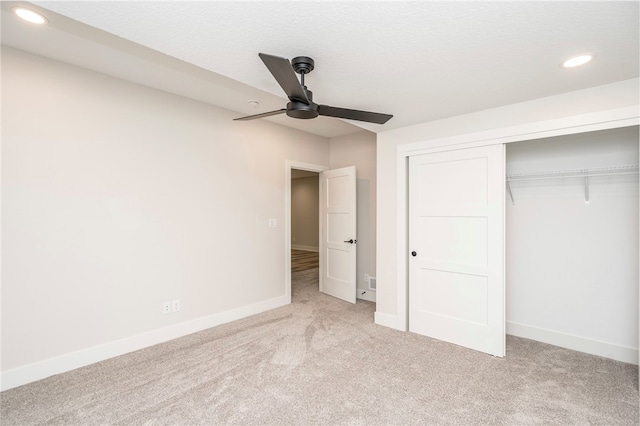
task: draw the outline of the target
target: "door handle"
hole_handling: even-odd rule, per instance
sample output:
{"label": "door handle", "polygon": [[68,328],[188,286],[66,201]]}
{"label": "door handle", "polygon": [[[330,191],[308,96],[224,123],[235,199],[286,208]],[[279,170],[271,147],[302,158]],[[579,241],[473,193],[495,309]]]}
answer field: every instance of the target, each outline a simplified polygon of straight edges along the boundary
{"label": "door handle", "polygon": [[347,243],[354,244],[358,241],[357,240],[351,239],[343,242]]}
{"label": "door handle", "polygon": [[417,252],[416,251],[412,251],[411,254],[414,258],[415,257],[417,256]]}

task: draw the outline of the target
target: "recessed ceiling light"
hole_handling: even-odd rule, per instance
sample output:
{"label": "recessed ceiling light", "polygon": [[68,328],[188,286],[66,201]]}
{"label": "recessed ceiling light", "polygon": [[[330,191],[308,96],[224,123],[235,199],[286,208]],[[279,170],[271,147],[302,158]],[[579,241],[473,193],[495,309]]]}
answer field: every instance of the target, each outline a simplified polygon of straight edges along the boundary
{"label": "recessed ceiling light", "polygon": [[47,19],[42,15],[38,13],[31,10],[20,7],[16,7],[12,9],[14,13],[22,19],[35,24],[43,24],[47,23]]}
{"label": "recessed ceiling light", "polygon": [[562,65],[565,68],[571,68],[583,65],[589,62],[593,59],[593,56],[589,54],[581,54],[583,55],[576,56],[565,61]]}
{"label": "recessed ceiling light", "polygon": [[248,100],[248,105],[253,108],[257,108],[259,106],[259,102],[254,100],[250,100],[249,102]]}

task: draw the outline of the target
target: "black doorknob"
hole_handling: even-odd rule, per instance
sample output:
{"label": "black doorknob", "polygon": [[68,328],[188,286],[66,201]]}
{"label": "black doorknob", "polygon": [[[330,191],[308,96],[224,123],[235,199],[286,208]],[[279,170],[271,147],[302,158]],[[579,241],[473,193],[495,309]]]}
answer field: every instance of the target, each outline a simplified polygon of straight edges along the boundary
{"label": "black doorknob", "polygon": [[417,256],[417,252],[416,251],[412,251],[411,254],[414,258],[415,257]]}
{"label": "black doorknob", "polygon": [[354,240],[353,239],[351,239],[343,242],[347,243],[354,244]]}

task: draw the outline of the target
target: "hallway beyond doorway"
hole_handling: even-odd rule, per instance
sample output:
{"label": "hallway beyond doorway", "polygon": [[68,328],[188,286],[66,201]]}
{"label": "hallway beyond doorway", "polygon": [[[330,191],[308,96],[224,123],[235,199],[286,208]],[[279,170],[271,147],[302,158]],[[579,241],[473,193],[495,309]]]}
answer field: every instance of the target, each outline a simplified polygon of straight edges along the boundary
{"label": "hallway beyond doorway", "polygon": [[297,272],[320,267],[319,266],[319,253],[315,252],[299,250],[291,249],[291,272]]}

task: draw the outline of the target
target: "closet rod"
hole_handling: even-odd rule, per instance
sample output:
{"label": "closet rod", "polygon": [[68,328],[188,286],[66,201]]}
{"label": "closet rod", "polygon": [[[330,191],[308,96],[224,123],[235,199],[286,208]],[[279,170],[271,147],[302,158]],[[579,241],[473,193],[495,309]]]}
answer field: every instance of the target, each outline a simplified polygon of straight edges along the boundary
{"label": "closet rod", "polygon": [[585,201],[589,203],[589,178],[592,177],[630,175],[638,174],[640,167],[637,165],[628,165],[598,168],[558,171],[540,172],[524,173],[509,175],[506,176],[506,182],[509,195],[513,205],[515,203],[511,186],[511,182],[542,180],[573,178],[583,178],[585,190]]}
{"label": "closet rod", "polygon": [[508,181],[519,181],[532,180],[553,179],[566,178],[604,176],[622,175],[631,174],[637,174],[639,169],[639,165],[627,165],[610,167],[577,169],[560,171],[537,172],[523,173],[507,175],[506,177]]}
{"label": "closet rod", "polygon": [[629,172],[607,173],[592,173],[570,174],[566,174],[556,175],[524,177],[512,176],[507,176],[507,181],[512,182],[526,181],[555,179],[570,178],[599,177],[597,176],[610,176],[627,175],[638,174],[638,170],[634,172]]}

